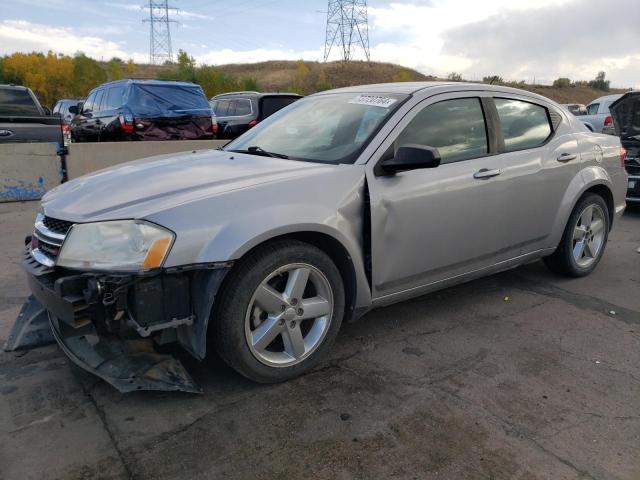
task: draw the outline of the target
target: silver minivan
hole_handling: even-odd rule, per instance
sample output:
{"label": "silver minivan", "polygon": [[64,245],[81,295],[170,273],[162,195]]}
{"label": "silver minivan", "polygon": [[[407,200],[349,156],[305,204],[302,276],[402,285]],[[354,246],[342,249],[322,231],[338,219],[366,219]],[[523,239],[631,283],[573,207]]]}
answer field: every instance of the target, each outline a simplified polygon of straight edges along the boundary
{"label": "silver minivan", "polygon": [[145,159],[94,173],[57,187],[45,196],[22,261],[33,294],[15,325],[7,349],[55,339],[74,362],[123,391],[144,389],[199,391],[170,346],[180,347],[200,361],[213,348],[238,372],[258,382],[280,382],[309,371],[325,357],[343,322],[358,319],[367,311],[542,258],[554,272],[576,277],[591,273],[602,257],[611,227],[625,208],[626,174],[623,166],[624,152],[617,137],[590,133],[577,118],[555,103],[534,93],[498,86],[435,82],[371,85],[328,91],[306,97],[273,115],[220,150],[204,150]]}

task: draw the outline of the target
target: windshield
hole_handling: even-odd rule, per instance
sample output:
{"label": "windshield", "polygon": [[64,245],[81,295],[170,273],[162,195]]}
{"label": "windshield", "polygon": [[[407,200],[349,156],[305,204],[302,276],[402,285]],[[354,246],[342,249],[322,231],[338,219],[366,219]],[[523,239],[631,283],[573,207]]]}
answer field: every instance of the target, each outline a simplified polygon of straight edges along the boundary
{"label": "windshield", "polygon": [[375,94],[337,93],[306,97],[284,108],[226,146],[224,150],[260,154],[274,154],[284,158],[329,163],[353,163],[359,154],[382,125],[408,96],[391,94],[379,95]]}

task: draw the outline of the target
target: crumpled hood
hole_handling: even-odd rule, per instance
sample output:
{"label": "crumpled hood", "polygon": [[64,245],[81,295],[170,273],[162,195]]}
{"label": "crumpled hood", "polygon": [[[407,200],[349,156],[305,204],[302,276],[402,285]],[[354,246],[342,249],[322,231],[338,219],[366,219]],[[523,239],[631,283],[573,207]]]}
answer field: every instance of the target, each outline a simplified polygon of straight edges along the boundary
{"label": "crumpled hood", "polygon": [[75,222],[144,217],[171,207],[206,197],[216,196],[233,190],[252,188],[264,183],[292,180],[301,176],[314,175],[337,167],[333,165],[328,165],[212,150],[202,150],[193,152],[153,157],[119,165],[78,178],[53,189],[43,197],[42,202],[46,215]]}
{"label": "crumpled hood", "polygon": [[625,94],[620,98],[610,105],[610,111],[613,117],[616,134],[623,139],[636,136],[640,136],[640,91],[633,91]]}

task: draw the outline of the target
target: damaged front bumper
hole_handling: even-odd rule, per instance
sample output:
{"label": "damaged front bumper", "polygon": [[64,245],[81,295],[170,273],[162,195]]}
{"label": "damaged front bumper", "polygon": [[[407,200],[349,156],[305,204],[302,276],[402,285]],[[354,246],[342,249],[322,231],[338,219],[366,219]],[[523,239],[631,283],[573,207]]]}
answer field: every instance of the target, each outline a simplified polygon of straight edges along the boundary
{"label": "damaged front bumper", "polygon": [[140,390],[182,391],[197,393],[201,391],[178,359],[168,354],[157,352],[158,347],[169,344],[177,344],[200,361],[206,356],[207,325],[215,297],[221,283],[229,268],[230,264],[212,264],[166,269],[148,274],[135,275],[129,274],[81,273],[55,268],[45,268],[33,259],[27,247],[23,264],[32,294],[18,316],[5,347],[8,351],[24,348],[30,348],[55,341],[75,364],[108,382],[121,392]]}

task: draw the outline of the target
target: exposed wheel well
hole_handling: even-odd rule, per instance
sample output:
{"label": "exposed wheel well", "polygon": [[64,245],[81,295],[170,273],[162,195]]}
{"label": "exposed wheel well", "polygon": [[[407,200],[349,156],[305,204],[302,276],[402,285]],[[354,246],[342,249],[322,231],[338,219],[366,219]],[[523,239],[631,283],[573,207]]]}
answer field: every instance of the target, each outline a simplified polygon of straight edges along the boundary
{"label": "exposed wheel well", "polygon": [[600,184],[591,187],[584,192],[583,196],[589,193],[593,193],[598,195],[602,197],[607,205],[609,216],[609,221],[610,229],[612,228],[615,215],[615,209],[614,205],[613,196],[610,190],[607,186]]}
{"label": "exposed wheel well", "polygon": [[349,321],[352,317],[355,306],[357,289],[355,269],[351,258],[345,247],[337,240],[329,235],[323,233],[310,231],[308,232],[297,232],[283,235],[271,238],[255,246],[243,255],[246,255],[257,248],[261,248],[275,241],[286,239],[291,239],[301,241],[312,245],[320,249],[330,257],[337,267],[342,277],[345,290],[345,308],[344,321]]}

